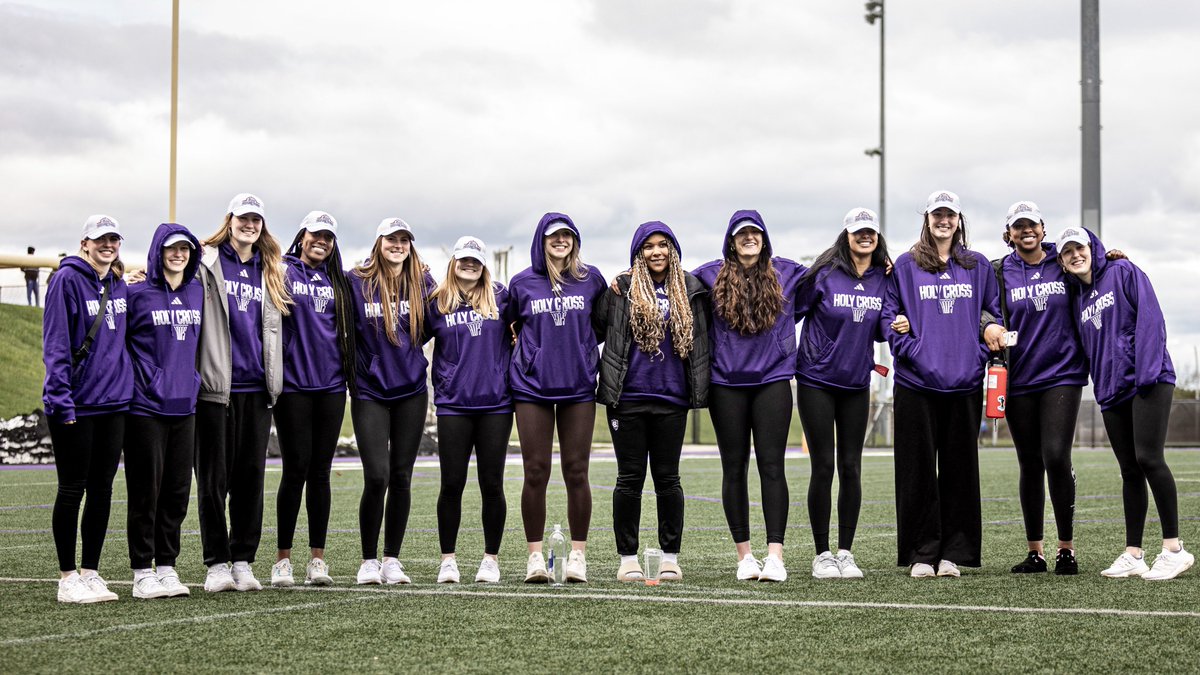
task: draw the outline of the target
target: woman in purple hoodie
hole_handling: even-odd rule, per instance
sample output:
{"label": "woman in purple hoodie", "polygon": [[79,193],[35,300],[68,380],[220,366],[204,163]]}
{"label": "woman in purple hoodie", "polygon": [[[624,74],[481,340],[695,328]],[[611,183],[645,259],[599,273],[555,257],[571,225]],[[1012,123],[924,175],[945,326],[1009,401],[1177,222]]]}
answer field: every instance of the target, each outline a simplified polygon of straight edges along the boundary
{"label": "woman in purple hoodie", "polygon": [[[1089,363],[1096,397],[1122,477],[1127,549],[1101,575],[1112,578],[1139,576],[1147,580],[1166,580],[1174,578],[1194,565],[1194,555],[1184,549],[1179,536],[1177,492],[1173,475],[1163,455],[1176,376],[1166,345],[1165,321],[1147,274],[1127,260],[1106,260],[1104,246],[1090,230],[1069,226],[1058,237],[1058,260],[1073,283],[1070,309]],[[1162,550],[1151,567],[1145,562],[1142,541],[1148,504],[1147,483],[1154,497],[1162,529]]]}
{"label": "woman in purple hoodie", "polygon": [[195,412],[200,383],[197,362],[205,288],[197,278],[200,261],[198,239],[182,225],[165,223],[158,226],[151,243],[144,282],[130,285],[128,296],[128,348],[134,371],[134,390],[130,413],[126,416],[125,473],[128,495],[128,545],[135,598],[189,597],[190,590],[180,582],[175,566],[180,547],[181,525],[188,512],[195,446]]}
{"label": "woman in purple hoodie", "polygon": [[[350,277],[354,300],[354,320],[357,342],[351,415],[364,472],[364,488],[358,512],[363,559],[357,574],[357,584],[406,584],[411,582],[398,558],[405,534],[411,503],[411,478],[426,419],[428,399],[426,376],[428,362],[423,353],[425,307],[434,285],[414,245],[412,228],[401,218],[386,218],[378,226],[374,245],[367,261],[353,270]],[[384,530],[383,559],[379,560],[378,547],[381,526]]]}
{"label": "woman in purple hoodie", "polygon": [[595,398],[599,341],[591,323],[592,307],[607,285],[599,269],[583,263],[580,254],[581,236],[568,215],[551,212],[541,218],[534,233],[530,251],[531,265],[511,279],[508,317],[517,338],[509,373],[524,466],[521,508],[528,553],[526,583],[546,583],[549,579],[542,543],[546,517],[546,490],[550,475],[553,435],[557,423],[562,474],[566,484],[571,548],[564,573],[568,582],[587,582],[585,552],[592,507],[588,468],[595,413]]}
{"label": "woman in purple hoodie", "polygon": [[[709,408],[722,462],[722,502],[739,561],[737,579],[779,582],[786,580],[783,552],[789,501],[784,465],[784,457],[791,419],[792,393],[790,385],[796,356],[795,311],[796,290],[806,267],[785,258],[772,257],[772,248],[764,221],[756,210],[739,210],[730,218],[723,244],[723,257],[697,268],[693,273],[710,291],[713,321],[709,331],[713,344]],[[752,437],[760,477],[768,553],[761,565],[751,552],[749,519],[748,470]]]}
{"label": "woman in purple hoodie", "polygon": [[436,288],[426,313],[429,332],[435,340],[432,371],[437,419],[441,486],[437,502],[438,528],[442,559],[437,582],[456,583],[460,580],[455,548],[462,514],[462,496],[467,480],[470,457],[474,449],[482,504],[484,554],[474,581],[493,584],[500,581],[498,558],[507,512],[503,481],[513,410],[507,375],[512,351],[511,336],[505,321],[509,300],[508,290],[491,279],[484,242],[466,235],[456,242],[444,281]]}
{"label": "woman in purple hoodie", "polygon": [[[812,567],[813,578],[860,578],[864,575],[851,554],[861,503],[861,459],[870,410],[870,377],[874,367],[874,343],[884,339],[879,322],[891,261],[874,211],[857,207],[847,213],[835,244],[820,255],[802,278],[796,300],[796,319],[804,319],[796,361],[797,405],[810,456],[811,475],[807,499],[816,555]],[[838,550],[834,556],[829,545],[832,482],[835,466],[839,480],[838,507]]]}
{"label": "woman in purple hoodie", "polygon": [[[43,398],[55,458],[58,486],[51,523],[60,569],[58,602],[91,604],[118,599],[97,573],[110,513],[112,486],[121,453],[126,411],[132,398],[133,375],[126,347],[126,290],[119,253],[122,240],[116,220],[97,214],[85,221],[78,255],[64,257],[48,288],[43,321],[45,376]],[[82,541],[81,573],[76,570],[75,551],[77,531]],[[78,516],[86,493],[82,522]]]}
{"label": "woman in purple hoodie", "polygon": [[294,584],[291,552],[302,493],[307,505],[310,556],[303,583],[320,586],[333,584],[324,555],[330,508],[330,472],[344,416],[346,397],[346,372],[354,371],[354,308],[352,292],[343,269],[336,238],[337,222],[329,213],[314,210],[306,216],[284,258],[286,282],[294,303],[283,323],[283,387],[273,412],[283,463],[277,498],[278,548],[271,574],[271,586],[286,587]]}

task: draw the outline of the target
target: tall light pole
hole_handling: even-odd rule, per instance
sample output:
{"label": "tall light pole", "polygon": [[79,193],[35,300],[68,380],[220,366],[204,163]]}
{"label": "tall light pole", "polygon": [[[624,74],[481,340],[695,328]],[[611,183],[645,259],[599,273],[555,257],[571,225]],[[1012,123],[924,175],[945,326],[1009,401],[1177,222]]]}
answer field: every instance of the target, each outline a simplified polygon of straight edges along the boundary
{"label": "tall light pole", "polygon": [[178,92],[178,57],[179,35],[179,0],[173,0],[172,30],[171,75],[170,143],[169,174],[169,222],[176,222],[176,180],[177,146]]}
{"label": "tall light pole", "polygon": [[879,122],[879,143],[878,147],[866,150],[867,156],[877,156],[879,160],[879,182],[878,215],[880,223],[881,234],[885,233],[887,218],[885,214],[886,202],[885,135],[885,49],[884,0],[873,0],[865,3],[866,13],[864,19],[873,26],[878,21],[880,40],[880,50],[879,103],[880,107]]}
{"label": "tall light pole", "polygon": [[1100,104],[1099,47],[1099,17],[1098,0],[1081,0],[1081,40],[1082,140],[1081,221],[1083,226],[1095,232],[1097,236],[1101,236],[1101,191]]}

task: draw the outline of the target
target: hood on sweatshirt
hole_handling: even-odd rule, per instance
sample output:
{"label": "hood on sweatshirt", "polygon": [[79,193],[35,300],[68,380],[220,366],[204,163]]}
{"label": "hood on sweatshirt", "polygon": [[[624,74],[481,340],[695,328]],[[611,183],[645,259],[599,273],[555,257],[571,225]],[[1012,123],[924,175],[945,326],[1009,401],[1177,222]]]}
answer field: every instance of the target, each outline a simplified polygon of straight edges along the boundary
{"label": "hood on sweatshirt", "polygon": [[581,246],[581,237],[578,229],[569,216],[556,212],[549,212],[542,216],[535,231],[530,251],[531,267],[535,273],[545,276],[547,272],[544,249],[545,230],[551,223],[562,222],[574,234],[577,246]]}
{"label": "hood on sweatshirt", "polygon": [[738,210],[731,217],[725,235],[723,245],[723,257],[730,259],[736,257],[736,253],[733,249],[733,237],[736,226],[744,221],[754,222],[762,230],[763,242],[762,255],[769,259],[773,256],[769,235],[764,221],[759,213],[755,210]]}
{"label": "hood on sweatshirt", "polygon": [[675,249],[677,254],[682,258],[682,252],[681,247],[676,237],[671,229],[665,224],[660,221],[650,221],[639,225],[632,238],[630,250],[630,265],[632,266],[638,256],[645,241],[652,235],[656,233],[660,233],[667,237]]}
{"label": "hood on sweatshirt", "polygon": [[111,268],[107,276],[103,279],[101,279],[95,269],[84,259],[77,255],[70,255],[61,259],[59,263],[60,269],[66,267],[75,270],[91,279],[98,281],[102,281],[105,279],[110,279],[115,276],[114,272]]}
{"label": "hood on sweatshirt", "polygon": [[184,226],[173,223],[162,223],[157,228],[153,236],[147,259],[147,281],[156,285],[165,286],[165,267],[163,261],[164,249],[163,245],[166,240],[173,235],[178,234],[185,236],[192,246],[188,262],[184,270],[181,287],[187,285],[195,276],[201,263],[201,249],[199,240]]}
{"label": "hood on sweatshirt", "polygon": [[[1106,257],[1107,252],[1103,244],[1095,233],[1085,228],[1078,228],[1087,233],[1090,243],[1092,278],[1093,285],[1097,276],[1101,274],[1108,264]],[[1066,276],[1069,282],[1083,285],[1082,282],[1075,274],[1067,273]],[[1061,250],[1057,253],[1061,256]]]}

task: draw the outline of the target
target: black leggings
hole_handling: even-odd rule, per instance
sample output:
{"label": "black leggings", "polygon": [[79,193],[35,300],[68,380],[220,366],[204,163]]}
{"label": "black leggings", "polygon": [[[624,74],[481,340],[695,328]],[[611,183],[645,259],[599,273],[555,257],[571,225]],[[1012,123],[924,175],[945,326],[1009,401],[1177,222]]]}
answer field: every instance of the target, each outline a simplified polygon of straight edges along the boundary
{"label": "black leggings", "polygon": [[1102,413],[1106,431],[1120,468],[1123,485],[1123,500],[1126,525],[1126,546],[1141,548],[1148,505],[1147,482],[1152,491],[1159,516],[1164,540],[1179,537],[1176,484],[1164,457],[1164,448],[1173,396],[1174,385],[1161,383],[1153,386],[1145,396],[1138,395]]}
{"label": "black leggings", "polygon": [[[77,531],[82,541],[81,569],[97,570],[107,530],[111,506],[112,486],[120,459],[125,423],[125,412],[81,416],[72,424],[49,421],[58,485],[52,516],[52,529],[60,570],[64,572],[76,570],[75,549]],[[78,515],[86,493],[87,498],[81,523]]]}
{"label": "black leggings", "polygon": [[870,393],[868,389],[853,391],[816,388],[797,384],[797,405],[810,456],[811,473],[807,501],[815,548],[817,554],[830,550],[829,542],[832,486],[835,464],[839,481],[838,512],[838,548],[851,550],[856,531],[862,499],[861,476],[861,459],[870,409]]}
{"label": "black leggings", "polygon": [[180,547],[181,525],[187,514],[191,489],[195,439],[195,416],[171,417],[150,417],[130,413],[126,419],[124,458],[128,501],[128,545],[131,569],[146,569],[155,564],[162,566],[175,566]]}
{"label": "black leggings", "polygon": [[506,520],[507,507],[503,485],[508,444],[513,423],[513,413],[471,415],[442,415],[437,418],[439,459],[441,476],[441,485],[437,503],[438,529],[441,554],[455,554],[462,513],[462,498],[467,480],[470,457],[474,448],[477,461],[477,474],[482,502],[482,522],[484,533],[484,553],[498,556]]}
{"label": "black leggings", "polygon": [[282,459],[282,473],[277,494],[278,550],[292,549],[302,493],[305,499],[309,532],[309,548],[325,549],[330,509],[330,471],[344,417],[346,394],[344,390],[334,393],[286,393],[279,396],[274,411],[275,422]]}
{"label": "black leggings", "polygon": [[379,534],[382,524],[385,532],[383,556],[398,557],[403,541],[411,504],[411,480],[413,468],[419,449],[427,412],[428,392],[391,402],[353,399],[351,405],[352,420],[364,472],[364,490],[360,501],[359,522],[363,559],[377,559]]}
{"label": "black leggings", "polygon": [[1024,520],[1027,542],[1043,541],[1045,487],[1048,483],[1059,541],[1073,541],[1073,519],[1075,507],[1076,477],[1072,466],[1071,453],[1082,390],[1081,386],[1058,386],[1039,392],[1009,397],[1005,417],[1013,440],[1020,469],[1019,494]]}
{"label": "black leggings", "polygon": [[734,543],[750,541],[748,475],[752,436],[760,481],[767,543],[784,543],[789,506],[789,496],[784,467],[784,458],[791,418],[792,392],[788,380],[750,387],[709,386],[709,409],[722,462],[722,498],[724,511]]}
{"label": "black leggings", "polygon": [[546,495],[551,469],[552,444],[556,421],[558,429],[561,469],[567,492],[568,522],[572,541],[586,541],[591,518],[592,498],[588,476],[590,452],[595,416],[595,401],[554,405],[547,403],[519,402],[515,404],[517,425],[523,459],[524,479],[521,502],[522,519],[527,543],[541,542],[545,534],[546,508]]}
{"label": "black leggings", "polygon": [[606,410],[617,463],[618,473],[613,498],[613,522],[618,555],[637,555],[639,548],[639,532],[642,497],[648,462],[654,483],[658,520],[658,544],[665,553],[679,553],[684,519],[684,498],[679,475],[679,465],[687,418],[687,410],[682,408],[668,413],[623,413],[610,406]]}

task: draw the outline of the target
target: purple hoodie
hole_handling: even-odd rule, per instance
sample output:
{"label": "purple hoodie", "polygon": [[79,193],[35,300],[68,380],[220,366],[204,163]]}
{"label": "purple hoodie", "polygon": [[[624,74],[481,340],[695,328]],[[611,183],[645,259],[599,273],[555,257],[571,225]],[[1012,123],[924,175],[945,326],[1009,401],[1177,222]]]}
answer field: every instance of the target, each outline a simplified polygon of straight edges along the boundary
{"label": "purple hoodie", "polygon": [[586,264],[586,279],[578,280],[568,274],[564,276],[561,288],[555,293],[548,280],[544,250],[544,229],[551,223],[562,222],[574,233],[577,242],[581,243],[579,231],[569,217],[560,213],[547,213],[539,220],[531,245],[531,266],[511,278],[508,322],[516,322],[518,339],[508,373],[514,400],[553,403],[594,402],[598,367],[598,340],[591,323],[592,308],[599,295],[607,290],[607,283],[597,268]]}
{"label": "purple hoodie", "polygon": [[[656,298],[666,324],[663,340],[659,344],[660,356],[652,356],[644,352],[630,337],[628,369],[625,376],[621,397],[621,401],[652,401],[685,408],[690,407],[689,392],[684,363],[674,351],[673,338],[670,328],[670,302],[664,284],[655,283]],[[630,252],[630,266],[641,254],[642,245],[653,234],[662,233],[682,255],[682,250],[674,234],[667,225],[657,220],[641,224],[632,237]]]}
{"label": "purple hoodie", "polygon": [[[63,258],[48,287],[43,320],[43,354],[45,369],[43,400],[45,412],[50,419],[63,424],[84,416],[126,411],[132,397],[133,373],[126,348],[127,288],[125,282],[110,271],[103,282],[89,263],[76,255]],[[103,284],[111,284],[106,313],[87,355],[77,366],[73,366],[73,352],[81,347],[99,310]]]}
{"label": "purple hoodie", "polygon": [[483,317],[465,303],[445,316],[439,312],[436,298],[429,302],[426,316],[428,329],[435,342],[432,371],[437,416],[510,413],[513,409],[508,383],[508,371],[512,354],[511,337],[505,317],[508,310],[509,292],[502,284],[494,283],[498,315],[494,318]]}
{"label": "purple hoodie", "polygon": [[1136,394],[1158,383],[1174,384],[1176,380],[1172,362],[1166,347],[1165,319],[1147,275],[1128,260],[1106,261],[1104,246],[1093,232],[1088,231],[1092,257],[1092,283],[1084,286],[1075,275],[1068,275],[1074,288],[1071,299],[1072,314],[1078,328],[1084,351],[1089,361],[1096,399],[1103,411],[1132,398]]}
{"label": "purple hoodie", "polygon": [[[347,275],[354,295],[355,323],[357,338],[357,366],[355,375],[357,379],[358,399],[392,403],[427,391],[426,374],[428,363],[421,345],[413,345],[409,333],[409,304],[407,300],[398,301],[399,319],[397,327],[398,346],[388,340],[382,317],[383,308],[376,293],[369,301],[363,295],[365,280],[356,273],[352,272]],[[426,273],[424,297],[426,301],[434,286],[433,278]],[[386,310],[397,311],[395,307]]]}
{"label": "purple hoodie", "polygon": [[[980,334],[980,317],[983,310],[999,317],[998,288],[992,264],[980,253],[965,250],[977,263],[973,269],[965,269],[952,256],[947,262],[947,270],[939,273],[927,272],[918,266],[911,252],[904,253],[896,260],[885,299],[880,326],[889,341],[894,358],[896,382],[908,388],[938,393],[961,394],[981,389],[988,352]],[[890,324],[897,314],[907,315],[912,329],[903,335],[891,331]]]}
{"label": "purple hoodie", "polygon": [[[197,370],[197,351],[200,337],[204,287],[196,277],[201,262],[200,243],[188,229],[172,222],[159,225],[153,236],[148,256],[145,282],[130,286],[128,293],[128,326],[127,341],[134,372],[134,387],[131,413],[142,416],[181,417],[194,414],[201,378]],[[163,259],[163,242],[173,234],[184,234],[193,247],[179,286],[172,291],[166,282]]]}
{"label": "purple hoodie", "polygon": [[289,315],[283,318],[283,393],[300,392],[319,394],[340,392],[346,387],[338,347],[334,294],[334,290],[323,263],[316,268],[310,267],[297,256],[285,255],[285,283],[294,301]]}
{"label": "purple hoodie", "polygon": [[224,280],[229,312],[229,326],[232,360],[231,393],[265,392],[267,388],[263,359],[264,349],[262,338],[263,297],[261,255],[256,248],[248,261],[243,262],[227,241],[219,246],[219,262]]}
{"label": "purple hoodie", "polygon": [[1008,329],[1020,333],[1017,345],[1009,349],[1009,377],[1008,392],[1010,396],[1034,393],[1058,386],[1083,386],[1087,384],[1087,365],[1075,327],[1070,317],[1067,283],[1064,272],[1056,260],[1057,252],[1053,244],[1043,243],[1042,248],[1046,256],[1040,264],[1030,265],[1015,251],[1002,260],[1005,299],[1008,311]]}
{"label": "purple hoodie", "polygon": [[[771,329],[758,334],[744,335],[732,329],[720,315],[714,302],[710,334],[713,343],[712,372],[711,383],[731,387],[756,386],[789,379],[793,376],[796,356],[795,313],[796,292],[800,280],[807,268],[787,258],[772,257],[771,262],[782,288],[784,302],[779,316]],[[723,251],[732,245],[734,225],[749,219],[763,229],[764,254],[770,253],[770,240],[764,221],[756,210],[741,210],[734,213],[729,222],[723,242]],[[705,264],[691,272],[711,291],[724,262],[723,258]]]}
{"label": "purple hoodie", "polygon": [[796,319],[804,318],[796,362],[796,379],[799,384],[815,388],[859,391],[868,388],[874,365],[873,343],[885,340],[879,322],[889,278],[881,268],[871,266],[860,279],[832,265],[819,270],[813,280],[801,284],[796,301]]}

